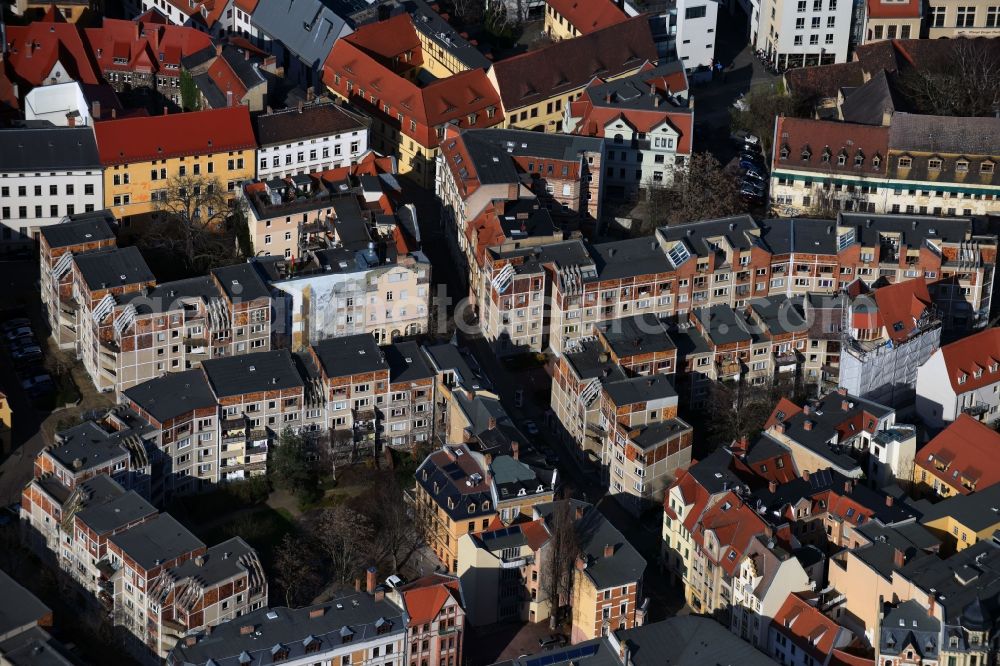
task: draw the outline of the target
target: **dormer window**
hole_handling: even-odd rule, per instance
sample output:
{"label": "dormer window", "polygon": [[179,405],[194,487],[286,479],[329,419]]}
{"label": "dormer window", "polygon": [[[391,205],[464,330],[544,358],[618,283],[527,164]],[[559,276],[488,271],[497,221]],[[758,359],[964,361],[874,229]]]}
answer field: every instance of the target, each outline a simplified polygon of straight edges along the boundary
{"label": "dormer window", "polygon": [[490,502],[485,500],[482,504],[482,511],[489,511],[490,507]]}
{"label": "dormer window", "polygon": [[788,158],[790,152],[788,147],[786,146],[788,145],[783,145],[780,150],[780,159],[784,160]]}
{"label": "dormer window", "polygon": [[969,166],[969,162],[963,159],[956,162],[955,167],[956,172],[960,173],[964,173],[968,172]]}
{"label": "dormer window", "polygon": [[880,156],[876,154],[872,159],[872,166],[874,170],[878,170],[880,166],[881,160]]}
{"label": "dormer window", "polygon": [[862,166],[864,162],[864,154],[859,150],[855,157],[854,163],[856,167]]}
{"label": "dormer window", "polygon": [[469,515],[474,513],[476,509],[476,504],[472,503],[468,505],[468,511]]}
{"label": "dormer window", "polygon": [[843,152],[841,152],[838,156],[838,160],[837,162],[839,166],[844,166],[846,163],[847,159],[847,155]]}
{"label": "dormer window", "polygon": [[472,113],[467,116],[468,124],[470,125],[474,125],[477,121],[477,115],[476,113]]}
{"label": "dormer window", "polygon": [[973,375],[975,379],[979,379],[982,375],[983,370],[980,367],[979,369],[975,370]]}
{"label": "dormer window", "polygon": [[989,369],[990,373],[994,373],[996,372],[998,368],[998,364],[995,362],[990,364]]}
{"label": "dormer window", "polygon": [[912,167],[912,158],[907,156],[903,156],[898,159],[898,168],[903,169],[908,169]]}
{"label": "dormer window", "polygon": [[980,174],[994,174],[994,163],[989,161],[983,161],[980,166]]}
{"label": "dormer window", "polygon": [[962,385],[966,383],[967,379],[967,374],[963,373],[962,374],[958,376],[958,381],[959,385]]}
{"label": "dormer window", "polygon": [[932,158],[928,160],[928,169],[935,171],[940,171],[942,167],[942,160],[939,158]]}
{"label": "dormer window", "polygon": [[829,147],[826,147],[823,152],[822,155],[822,162],[825,163],[829,163],[831,158],[831,153]]}
{"label": "dormer window", "polygon": [[811,157],[811,152],[808,147],[802,150],[801,157],[803,161],[808,161]]}

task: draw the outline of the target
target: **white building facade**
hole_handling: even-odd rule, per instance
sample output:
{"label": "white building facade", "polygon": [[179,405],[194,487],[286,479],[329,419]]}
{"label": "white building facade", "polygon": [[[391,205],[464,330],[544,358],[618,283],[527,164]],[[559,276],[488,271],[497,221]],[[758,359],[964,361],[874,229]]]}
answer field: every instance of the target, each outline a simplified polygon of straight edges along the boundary
{"label": "white building facade", "polygon": [[[256,120],[259,140],[257,178],[263,180],[313,173],[355,164],[368,151],[369,141],[368,123],[362,118],[336,105],[325,103],[302,106],[261,115]],[[302,127],[308,127],[312,131],[305,131]]]}
{"label": "white building facade", "polygon": [[767,0],[762,6],[749,8],[757,15],[758,23],[751,26],[751,34],[756,34],[755,48],[764,50],[771,60],[780,67],[840,63],[847,62],[853,3],[847,0]]}
{"label": "white building facade", "polygon": [[13,129],[0,132],[0,221],[0,252],[21,249],[31,244],[40,228],[57,223],[68,215],[101,209],[103,205],[103,173],[92,128],[55,127],[40,129]]}

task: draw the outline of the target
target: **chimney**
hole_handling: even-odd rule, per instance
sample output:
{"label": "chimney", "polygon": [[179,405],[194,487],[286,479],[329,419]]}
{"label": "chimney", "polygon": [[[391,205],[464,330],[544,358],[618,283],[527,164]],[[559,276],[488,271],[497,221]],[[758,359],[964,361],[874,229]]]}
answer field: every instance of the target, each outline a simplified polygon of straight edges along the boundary
{"label": "chimney", "polygon": [[194,558],[194,562],[195,566],[199,567],[203,567],[204,565],[204,557],[203,555],[199,555]]}
{"label": "chimney", "polygon": [[786,429],[786,427],[784,423],[780,422],[776,423],[773,427],[776,433],[780,434],[784,434]]}
{"label": "chimney", "polygon": [[935,610],[936,599],[934,594],[928,594],[928,600],[927,613],[929,617],[933,618]]}
{"label": "chimney", "polygon": [[587,564],[583,556],[578,556],[576,560],[575,565],[577,571],[585,571]]}
{"label": "chimney", "polygon": [[893,556],[893,563],[895,568],[901,568],[904,564],[904,552],[899,549],[894,549]]}
{"label": "chimney", "polygon": [[216,44],[215,49],[216,56],[222,56],[223,46],[220,42],[219,44]]}
{"label": "chimney", "polygon": [[603,557],[608,558],[612,557],[614,555],[615,549],[614,545],[610,544],[606,544],[603,551]]}
{"label": "chimney", "polygon": [[227,102],[226,106],[228,107],[232,107],[233,105],[233,93],[231,90],[227,90],[226,95]]}
{"label": "chimney", "polygon": [[[309,618],[312,619],[318,618],[324,616],[325,612],[325,607],[320,607],[318,608],[314,608],[309,611]],[[359,584],[360,584],[360,579],[358,580]]]}
{"label": "chimney", "polygon": [[298,112],[301,114],[303,111],[304,105],[303,101],[300,100],[298,103]]}
{"label": "chimney", "polygon": [[91,103],[91,114],[94,120],[99,120],[101,115],[101,106],[100,101],[96,100]]}
{"label": "chimney", "polygon": [[496,418],[494,417],[489,417],[488,422],[487,429],[490,430],[496,428]]}
{"label": "chimney", "polygon": [[307,89],[306,94],[306,101],[308,102],[312,102],[315,98],[315,93],[314,89],[311,87]]}
{"label": "chimney", "polygon": [[776,481],[772,480],[768,482],[768,486],[769,492],[773,494],[776,493],[778,485]]}
{"label": "chimney", "polygon": [[376,590],[374,594],[374,601],[379,602],[384,601],[385,591],[381,589]]}
{"label": "chimney", "polygon": [[25,42],[26,59],[27,58],[31,59],[32,55],[33,46],[31,40]]}
{"label": "chimney", "polygon": [[837,390],[838,394],[842,396],[848,396],[847,389],[843,387],[839,387]]}
{"label": "chimney", "polygon": [[491,466],[492,462],[492,454],[488,453],[484,453],[484,461],[485,467],[489,468]]}
{"label": "chimney", "polygon": [[138,41],[141,35],[141,27],[140,22],[136,21],[135,20],[134,24],[134,37],[133,41],[136,42]]}
{"label": "chimney", "polygon": [[584,515],[584,507],[579,505],[575,509],[575,520],[581,520]]}
{"label": "chimney", "polygon": [[515,441],[511,443],[511,457],[515,460],[519,460],[519,443]]}
{"label": "chimney", "polygon": [[843,399],[841,407],[842,406],[842,411],[849,411],[850,407],[850,405],[849,401]]}
{"label": "chimney", "polygon": [[111,114],[112,119],[116,119],[117,117],[117,111],[114,107],[113,109],[112,107]]}
{"label": "chimney", "polygon": [[163,115],[167,115],[169,114],[169,110],[167,106],[165,105],[164,104],[163,111]]}
{"label": "chimney", "polygon": [[369,567],[366,571],[366,589],[369,594],[374,593],[376,585],[376,571],[375,567]]}
{"label": "chimney", "polygon": [[844,491],[845,493],[849,493],[852,491],[853,487],[853,481],[849,479],[844,481]]}
{"label": "chimney", "polygon": [[805,481],[809,481],[810,478],[810,474],[809,470],[804,470],[801,475],[802,477]]}
{"label": "chimney", "polygon": [[658,108],[660,104],[660,100],[661,101],[659,96],[654,96],[653,101],[654,108]]}
{"label": "chimney", "polygon": [[510,200],[517,200],[518,196],[518,192],[519,188],[517,182],[513,183],[508,183],[508,191],[507,198]]}
{"label": "chimney", "polygon": [[807,419],[803,424],[803,429],[806,431],[811,431],[813,428],[813,424],[812,420]]}
{"label": "chimney", "polygon": [[805,404],[802,409],[803,414],[807,415],[811,414],[811,407],[809,404]]}
{"label": "chimney", "polygon": [[360,578],[356,578],[355,583],[355,589],[356,593],[361,591],[361,580]]}
{"label": "chimney", "polygon": [[244,625],[240,627],[240,635],[248,635],[254,632],[255,626],[253,625]]}
{"label": "chimney", "polygon": [[887,495],[885,499],[886,506],[888,507],[892,507],[894,503],[894,498],[891,496]]}
{"label": "chimney", "polygon": [[611,103],[612,99],[612,94],[610,91],[606,93],[606,103]]}
{"label": "chimney", "polygon": [[197,642],[197,637],[192,635],[193,636],[189,636],[185,637],[185,645],[189,647],[194,646]]}
{"label": "chimney", "polygon": [[76,126],[76,116],[74,115],[68,115],[67,118],[67,123],[68,127],[72,127],[71,128]]}
{"label": "chimney", "polygon": [[246,50],[245,48],[244,53],[245,61],[249,61],[250,54],[249,50]]}

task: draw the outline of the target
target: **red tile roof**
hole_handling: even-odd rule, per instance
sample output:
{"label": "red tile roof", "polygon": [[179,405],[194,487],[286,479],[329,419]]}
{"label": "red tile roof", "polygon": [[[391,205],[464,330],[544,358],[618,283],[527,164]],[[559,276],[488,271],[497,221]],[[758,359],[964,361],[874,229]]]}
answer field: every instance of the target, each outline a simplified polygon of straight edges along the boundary
{"label": "red tile roof", "polygon": [[790,91],[808,100],[814,100],[825,98],[836,98],[841,87],[857,87],[865,84],[865,71],[861,63],[856,61],[813,67],[804,67],[794,68],[784,73],[784,79]]}
{"label": "red tile roof", "polygon": [[83,30],[74,24],[38,21],[25,26],[7,26],[7,39],[10,46],[6,57],[17,77],[33,87],[43,85],[57,62],[62,64],[71,78],[83,84],[99,84],[102,79],[100,72],[91,58],[83,37]]}
{"label": "red tile roof", "polygon": [[[820,171],[833,174],[841,173],[875,175],[886,174],[889,128],[831,121],[780,117],[777,120],[776,141],[774,147],[773,161],[774,169],[786,168],[790,169]],[[855,166],[855,159],[859,154],[864,158],[861,167]],[[788,149],[788,157],[781,158],[782,149]],[[846,158],[844,164],[840,165],[837,159],[842,155]],[[880,160],[878,167],[874,166],[873,159],[877,155]],[[824,153],[829,154],[829,161],[824,161]],[[808,149],[808,157],[803,156]]]}
{"label": "red tile roof", "polygon": [[792,416],[797,414],[802,411],[801,407],[793,402],[789,398],[781,397],[768,419],[764,425],[763,429],[767,430],[778,423],[786,421]]}
{"label": "red tile roof", "polygon": [[827,657],[843,639],[842,634],[850,633],[806,601],[801,593],[794,593],[789,595],[772,621],[773,628],[791,640],[794,644],[821,663],[826,663]]}
{"label": "red tile roof", "polygon": [[251,14],[254,12],[260,0],[234,0],[235,6],[239,8],[246,13]]}
{"label": "red tile roof", "polygon": [[642,15],[574,39],[563,40],[543,48],[499,61],[492,68],[506,110],[528,106],[556,95],[581,88],[597,77],[611,78],[637,69],[646,63],[656,61],[658,56],[647,18]]}
{"label": "red tile roof", "polygon": [[94,125],[101,163],[105,165],[121,164],[184,156],[252,149],[256,146],[247,106],[240,105],[228,108],[99,122]]}
{"label": "red tile roof", "polygon": [[867,10],[868,18],[873,19],[904,18],[921,18],[921,0],[906,0],[902,2],[895,0],[892,2],[885,2],[881,0],[867,0]]}
{"label": "red tile roof", "polygon": [[874,297],[878,308],[879,322],[890,339],[896,342],[903,342],[917,330],[919,320],[931,305],[932,301],[924,277],[885,286],[875,290]]}
{"label": "red tile roof", "polygon": [[748,506],[733,492],[728,492],[712,504],[701,516],[695,528],[690,530],[693,541],[700,546],[704,546],[706,532],[713,532],[718,542],[719,559],[716,561],[731,577],[743,559],[754,538],[769,531],[769,527],[752,508]]}
{"label": "red tile roof", "polygon": [[405,585],[401,588],[401,592],[409,619],[407,626],[412,627],[418,625],[427,624],[435,620],[449,598],[461,601],[459,581],[455,578],[438,574],[430,574]]}
{"label": "red tile roof", "polygon": [[966,337],[944,346],[941,350],[951,385],[956,394],[968,392],[1000,381],[1000,328],[989,328],[978,333]]}
{"label": "red tile roof", "polygon": [[579,32],[583,35],[623,22],[629,17],[611,0],[546,0],[547,4],[560,14]]}
{"label": "red tile roof", "polygon": [[[212,46],[211,37],[194,28],[163,24],[158,21],[145,21],[140,18],[133,21],[105,19],[101,28],[87,28],[85,32],[88,47],[100,71],[117,70],[131,71],[136,70],[157,73],[166,70],[173,75],[179,75],[181,58]],[[117,58],[127,59],[127,63],[115,63]],[[167,70],[167,66],[176,66],[173,71]]]}
{"label": "red tile roof", "polygon": [[336,42],[324,66],[324,83],[370,113],[382,117],[390,126],[398,126],[401,133],[426,147],[433,147],[439,144],[437,127],[455,123],[462,128],[472,127],[483,128],[499,124],[503,119],[497,92],[483,70],[467,70],[422,87],[390,67],[395,65],[382,54],[371,51],[369,47],[383,44],[382,26],[390,24],[399,28],[412,20],[407,13],[392,20],[364,26],[354,33]]}
{"label": "red tile roof", "polygon": [[[691,154],[693,130],[693,115],[689,113],[679,112],[626,109],[617,109],[613,107],[596,107],[592,104],[584,103],[582,119],[573,133],[591,136],[605,137],[605,127],[620,117],[637,132],[647,133],[665,123],[678,133],[677,154]],[[585,100],[581,99],[574,103],[574,115],[577,108],[576,104]]]}
{"label": "red tile roof", "polygon": [[[915,462],[921,469],[938,478],[964,495],[974,492],[963,485],[963,481],[973,484],[977,492],[1000,482],[1000,434],[968,415],[962,413],[958,418],[918,451]],[[942,471],[937,468],[936,462],[945,467]]]}

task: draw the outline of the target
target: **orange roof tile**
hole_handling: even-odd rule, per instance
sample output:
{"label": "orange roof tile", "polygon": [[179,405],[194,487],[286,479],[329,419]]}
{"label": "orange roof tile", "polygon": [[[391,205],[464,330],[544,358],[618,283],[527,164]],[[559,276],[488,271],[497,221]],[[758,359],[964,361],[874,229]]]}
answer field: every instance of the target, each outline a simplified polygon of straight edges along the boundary
{"label": "orange roof tile", "polygon": [[[821,170],[825,173],[885,174],[888,149],[889,127],[873,126],[831,121],[782,117],[777,118],[776,139],[773,149],[773,169],[778,170],[785,166],[796,169]],[[855,167],[855,158],[860,153],[865,159],[860,167]],[[837,160],[841,154],[846,156],[845,163],[841,166]],[[880,163],[875,167],[872,157],[880,156]],[[783,148],[787,148],[788,156],[782,159],[781,154]],[[824,162],[824,152],[829,150],[829,160]],[[804,153],[808,148],[808,157],[804,157]]]}
{"label": "orange roof tile", "polygon": [[874,295],[878,310],[879,317],[888,337],[895,342],[905,341],[918,327],[918,322],[930,306],[932,302],[924,277],[914,279],[889,285],[876,289]]}
{"label": "orange roof tile", "polygon": [[628,19],[625,13],[611,0],[546,0],[547,4],[564,17],[579,32],[584,35],[594,31],[620,23]]}
{"label": "orange roof tile", "polygon": [[[140,69],[153,73],[159,72],[168,65],[180,68],[182,58],[211,46],[212,42],[209,36],[194,28],[160,23],[159,17],[155,20],[145,20],[141,17],[133,21],[105,19],[101,28],[86,28],[85,33],[87,45],[100,71],[118,69],[127,70]],[[126,59],[126,63],[117,63],[115,59]]]}
{"label": "orange roof tile", "polygon": [[834,650],[838,638],[845,629],[811,605],[798,593],[792,593],[785,601],[772,621],[772,626],[787,637],[801,649],[821,663],[826,663],[826,657]]}
{"label": "orange roof tile", "polygon": [[[1000,482],[1000,434],[967,414],[961,414],[958,418],[918,451],[915,462],[917,466],[954,488],[961,494],[965,495],[974,492],[963,485],[963,480],[975,485],[975,490],[981,490]],[[945,469],[938,469],[936,462],[943,465]]]}
{"label": "orange roof tile", "polygon": [[1000,328],[990,328],[941,347],[941,350],[951,385],[956,394],[968,392],[1000,381]]}
{"label": "orange roof tile", "polygon": [[7,39],[10,46],[5,59],[9,60],[13,70],[19,78],[32,86],[43,85],[57,62],[62,64],[71,78],[83,84],[99,84],[102,80],[100,72],[91,58],[83,38],[83,30],[74,24],[36,21],[26,26],[7,26]]}
{"label": "orange roof tile", "polygon": [[777,404],[763,427],[764,430],[768,430],[774,425],[782,421],[786,421],[792,416],[802,411],[801,407],[793,402],[789,398],[782,397]]}
{"label": "orange roof tile", "polygon": [[413,626],[430,623],[435,619],[447,601],[452,598],[460,601],[460,588],[458,579],[438,574],[430,574],[402,587],[401,591],[409,620],[408,626]]}
{"label": "orange roof tile", "polygon": [[918,0],[906,0],[902,2],[895,0],[892,2],[885,2],[881,0],[867,0],[867,10],[868,18],[872,19],[901,18],[921,18],[921,7],[922,3]]}
{"label": "orange roof tile", "polygon": [[242,105],[226,108],[193,112],[105,121],[94,124],[100,158],[104,165],[121,164],[182,156],[252,149],[256,146],[248,108]]}
{"label": "orange roof tile", "polygon": [[753,539],[758,535],[768,533],[769,527],[752,508],[748,506],[733,492],[729,492],[719,499],[701,515],[696,528],[691,530],[692,538],[699,546],[703,546],[705,531],[713,531],[719,543],[719,558],[717,562],[730,576],[734,573],[742,560]]}

